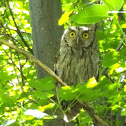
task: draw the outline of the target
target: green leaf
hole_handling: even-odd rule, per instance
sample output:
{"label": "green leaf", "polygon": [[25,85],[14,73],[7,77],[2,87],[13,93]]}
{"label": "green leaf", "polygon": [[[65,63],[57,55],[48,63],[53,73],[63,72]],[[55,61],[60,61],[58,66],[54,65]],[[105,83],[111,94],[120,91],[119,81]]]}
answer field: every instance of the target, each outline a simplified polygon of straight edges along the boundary
{"label": "green leaf", "polygon": [[[108,98],[108,100],[109,98],[113,105],[117,102],[121,100],[120,99],[123,97],[119,95],[120,92],[118,90],[121,85],[122,84],[116,83],[112,84],[108,84],[105,86],[103,88],[104,91],[102,92],[102,96],[104,96]],[[114,100],[114,98],[115,98],[115,99]],[[111,101],[111,100],[112,100],[113,101]]]}
{"label": "green leaf", "polygon": [[33,95],[33,96],[37,98],[45,99],[49,98],[53,96],[53,92],[50,91],[46,92],[38,90],[37,90],[31,94]]}
{"label": "green leaf", "polygon": [[70,17],[70,21],[71,20],[78,24],[90,24],[95,23],[100,21],[101,19],[106,18],[108,17],[107,12],[107,11],[104,6],[97,4],[93,4],[95,5],[92,5],[86,8],[81,11],[78,12],[78,14],[76,14]]}
{"label": "green leaf", "polygon": [[107,8],[107,9],[111,11],[115,10],[116,11],[120,10],[124,3],[124,0],[103,0],[105,5]]}
{"label": "green leaf", "polygon": [[47,90],[46,91],[54,89],[55,85],[54,84],[54,79],[49,77],[46,77],[46,78],[38,80],[32,80],[29,82],[31,87],[36,88],[39,90],[45,90],[43,91]]}
{"label": "green leaf", "polygon": [[116,105],[115,104],[120,102],[122,99],[122,95],[119,94],[119,91],[116,96],[115,94],[114,97],[112,101],[112,105]]}
{"label": "green leaf", "polygon": [[87,87],[87,84],[81,85],[83,84],[78,84],[76,87],[78,94],[79,97],[77,98],[81,101],[92,101],[98,98],[99,96],[99,94],[100,90],[98,89],[92,89]]}
{"label": "green leaf", "polygon": [[91,77],[93,78],[90,78],[87,84],[87,88],[93,88],[98,85],[97,81],[96,81],[95,77]]}
{"label": "green leaf", "polygon": [[71,100],[75,98],[76,98],[77,94],[75,89],[74,91],[74,88],[71,86],[72,87],[68,86],[63,86],[63,88],[62,86],[60,90],[59,88],[59,97],[67,101],[67,100]]}
{"label": "green leaf", "polygon": [[121,112],[121,116],[126,116],[126,108],[123,108]]}
{"label": "green leaf", "polygon": [[103,66],[108,67],[109,67],[117,63],[118,63],[118,52],[114,51],[116,50],[111,49],[110,51],[103,56]]}
{"label": "green leaf", "polygon": [[115,110],[119,108],[121,106],[116,104],[110,108],[112,108],[112,110]]}

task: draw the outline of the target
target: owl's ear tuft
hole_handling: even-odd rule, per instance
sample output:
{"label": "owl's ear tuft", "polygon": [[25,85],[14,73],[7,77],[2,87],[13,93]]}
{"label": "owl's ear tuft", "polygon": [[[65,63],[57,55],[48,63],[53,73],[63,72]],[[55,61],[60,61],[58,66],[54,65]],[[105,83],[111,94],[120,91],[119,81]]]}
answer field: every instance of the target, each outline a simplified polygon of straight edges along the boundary
{"label": "owl's ear tuft", "polygon": [[88,28],[95,31],[97,27],[97,25],[95,24],[93,24]]}

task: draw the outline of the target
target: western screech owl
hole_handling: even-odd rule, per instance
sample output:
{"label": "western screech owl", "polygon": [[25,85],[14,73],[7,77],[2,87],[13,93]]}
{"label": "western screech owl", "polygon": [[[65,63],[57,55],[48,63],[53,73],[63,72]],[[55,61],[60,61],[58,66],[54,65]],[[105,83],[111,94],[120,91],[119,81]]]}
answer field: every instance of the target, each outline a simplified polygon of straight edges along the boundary
{"label": "western screech owl", "polygon": [[[56,74],[65,82],[70,86],[72,85],[76,85],[78,83],[83,84],[89,80],[90,78],[95,77],[98,75],[98,63],[99,59],[98,56],[98,52],[97,41],[95,33],[96,33],[96,29],[95,25],[90,26],[92,27],[88,27],[80,26],[81,27],[75,26],[71,26],[66,29],[62,37],[61,42],[60,48],[59,55],[57,62],[55,65]],[[71,108],[67,108],[66,116],[68,121],[72,119],[78,113],[80,108],[78,104],[73,104],[75,105]]]}

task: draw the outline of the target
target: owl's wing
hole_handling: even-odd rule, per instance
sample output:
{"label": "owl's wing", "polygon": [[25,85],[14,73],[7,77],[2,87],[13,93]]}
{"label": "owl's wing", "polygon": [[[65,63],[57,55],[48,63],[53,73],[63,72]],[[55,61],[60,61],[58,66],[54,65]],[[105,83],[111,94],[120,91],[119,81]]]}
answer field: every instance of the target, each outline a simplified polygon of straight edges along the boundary
{"label": "owl's wing", "polygon": [[60,56],[60,55],[59,51],[58,53],[55,57],[54,70],[54,71],[57,76],[57,69],[58,71],[57,66],[58,60]]}
{"label": "owl's wing", "polygon": [[[58,60],[60,56],[60,55],[59,51],[58,53],[55,57],[54,70],[54,72],[57,76],[58,74],[58,70],[57,66]],[[58,83],[56,80],[55,82],[56,86]]]}

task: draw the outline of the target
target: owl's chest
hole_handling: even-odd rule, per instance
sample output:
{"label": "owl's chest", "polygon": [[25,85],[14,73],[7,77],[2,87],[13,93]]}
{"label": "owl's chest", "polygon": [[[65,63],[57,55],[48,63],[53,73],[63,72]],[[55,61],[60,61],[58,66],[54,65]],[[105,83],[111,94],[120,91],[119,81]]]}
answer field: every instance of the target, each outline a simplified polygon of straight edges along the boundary
{"label": "owl's chest", "polygon": [[98,58],[97,55],[93,55],[95,54],[90,51],[86,52],[84,51],[86,50],[70,50],[64,51],[66,50],[61,50],[60,53],[60,57],[59,55],[58,61],[56,65],[57,71],[58,76],[65,82],[69,85],[71,85],[79,83],[83,84],[84,83],[90,78],[94,76],[96,76],[96,71],[98,71],[97,68],[98,64],[96,59]]}

